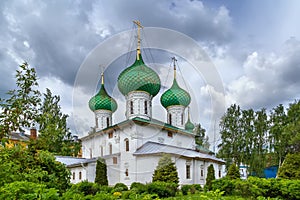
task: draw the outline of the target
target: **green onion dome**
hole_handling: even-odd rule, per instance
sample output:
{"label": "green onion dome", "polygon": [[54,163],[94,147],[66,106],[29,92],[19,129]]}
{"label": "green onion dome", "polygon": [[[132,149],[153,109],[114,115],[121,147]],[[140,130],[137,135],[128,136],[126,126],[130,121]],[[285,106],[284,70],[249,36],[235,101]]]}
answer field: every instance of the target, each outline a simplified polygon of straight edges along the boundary
{"label": "green onion dome", "polygon": [[193,131],[194,127],[195,128],[194,124],[190,121],[190,118],[188,118],[188,120],[185,125],[185,130],[189,131]]}
{"label": "green onion dome", "polygon": [[175,78],[174,78],[172,87],[162,94],[161,98],[160,100],[162,105],[166,108],[170,106],[177,105],[181,105],[185,107],[186,107],[190,104],[191,98],[188,92],[187,92],[181,88],[179,86]]}
{"label": "green onion dome", "polygon": [[150,68],[146,66],[141,56],[142,55],[138,55],[138,59],[129,67],[127,68],[122,72],[121,73],[118,78],[118,87],[120,91],[123,95],[127,95],[129,92],[134,91],[144,91],[148,93],[153,96],[157,95],[159,91],[161,86],[159,77],[155,71]]}
{"label": "green onion dome", "polygon": [[104,110],[108,110],[113,112],[116,111],[117,107],[117,103],[116,102],[113,98],[108,95],[105,89],[104,84],[102,84],[100,89],[98,93],[89,100],[89,108],[93,111],[102,109]]}

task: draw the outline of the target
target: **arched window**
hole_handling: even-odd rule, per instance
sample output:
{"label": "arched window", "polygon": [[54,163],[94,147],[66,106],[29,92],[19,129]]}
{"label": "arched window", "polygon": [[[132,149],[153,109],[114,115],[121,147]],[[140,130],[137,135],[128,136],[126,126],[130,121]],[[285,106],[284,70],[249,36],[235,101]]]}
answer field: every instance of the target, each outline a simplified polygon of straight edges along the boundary
{"label": "arched window", "polygon": [[133,101],[130,101],[130,114],[131,114],[135,113],[133,111]]}
{"label": "arched window", "polygon": [[109,144],[109,155],[113,154],[112,153],[112,144]]}
{"label": "arched window", "polygon": [[109,117],[107,117],[106,120],[106,125],[108,128],[110,124],[109,120]]}
{"label": "arched window", "polygon": [[127,138],[123,141],[125,141],[125,151],[127,151],[128,153],[129,149],[129,139]]}
{"label": "arched window", "polygon": [[186,165],[186,179],[190,179],[191,177],[190,169],[190,165]]}
{"label": "arched window", "polygon": [[172,124],[172,116],[170,112],[169,117],[169,124]]}
{"label": "arched window", "polygon": [[75,180],[75,172],[73,172],[72,175],[72,179]]}
{"label": "arched window", "polygon": [[144,101],[144,113],[147,114],[148,114],[148,106],[147,101]]}
{"label": "arched window", "polygon": [[79,180],[83,179],[82,178],[82,172],[79,172]]}

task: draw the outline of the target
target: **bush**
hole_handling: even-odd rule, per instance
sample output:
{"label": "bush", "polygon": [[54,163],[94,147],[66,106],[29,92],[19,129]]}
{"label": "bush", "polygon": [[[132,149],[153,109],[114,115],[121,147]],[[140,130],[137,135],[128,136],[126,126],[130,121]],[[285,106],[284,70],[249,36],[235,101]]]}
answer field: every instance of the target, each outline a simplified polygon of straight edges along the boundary
{"label": "bush", "polygon": [[136,193],[141,194],[145,192],[147,192],[147,186],[144,184],[137,182],[133,182],[130,187],[130,190],[134,190]]}
{"label": "bush", "polygon": [[83,193],[85,195],[95,195],[98,191],[99,193],[100,189],[99,185],[86,181],[84,181],[73,185],[72,186],[70,190],[71,192],[78,193]]}
{"label": "bush", "polygon": [[300,169],[299,171],[300,165],[300,153],[296,153],[294,154],[288,154],[285,159],[282,165],[279,169],[278,173],[278,177],[288,179],[300,179]]}
{"label": "bush", "polygon": [[279,198],[291,200],[300,199],[300,180],[276,179],[269,179],[254,177],[250,177],[246,180],[231,180],[227,178],[217,179],[219,180],[214,180],[212,186],[212,190],[216,190],[218,189],[224,192],[225,195],[236,195],[246,197],[255,198],[259,198],[263,199],[264,197],[269,198]]}
{"label": "bush", "polygon": [[0,188],[0,198],[1,200],[12,199],[19,199],[26,200],[37,199],[54,200],[59,199],[59,195],[57,190],[53,188],[49,189],[46,188],[46,185],[42,184],[40,184],[24,181],[18,181],[11,183],[7,184],[3,187]]}
{"label": "bush", "polygon": [[183,185],[181,186],[181,190],[183,195],[187,195],[189,191],[191,194],[195,194],[197,192],[195,191],[201,192],[202,190],[202,189],[201,185],[197,184],[193,184],[191,185]]}
{"label": "bush", "polygon": [[114,188],[110,186],[105,186],[103,185],[99,187],[99,192],[110,193],[112,193],[112,191]]}
{"label": "bush", "polygon": [[189,190],[190,190],[191,186],[192,185],[183,185],[182,184],[181,189],[183,195],[187,195]]}
{"label": "bush", "polygon": [[128,191],[128,187],[123,183],[117,183],[116,185],[115,183],[114,190],[118,189],[116,190],[120,191]]}
{"label": "bush", "polygon": [[177,184],[175,183],[169,183],[157,181],[155,182],[151,182],[153,183],[148,184],[148,193],[151,194],[157,194],[160,198],[169,197],[174,197],[176,194],[177,188]]}
{"label": "bush", "polygon": [[250,182],[242,180],[236,180],[235,183],[235,188],[233,194],[238,196],[247,197],[255,197],[255,198],[262,195],[262,190],[256,185],[250,183]]}
{"label": "bush", "polygon": [[213,181],[212,184],[212,190],[214,191],[218,189],[221,191],[224,191],[224,194],[227,195],[232,195],[235,187],[234,183],[235,182],[231,180],[225,177],[225,178],[218,179]]}
{"label": "bush", "polygon": [[118,197],[111,194],[109,194],[104,192],[100,192],[98,193],[94,196],[90,198],[84,198],[87,200],[92,200],[90,199],[95,200],[113,200],[118,199]]}
{"label": "bush", "polygon": [[194,185],[192,185],[194,189],[195,187],[195,190],[199,192],[203,191],[203,189],[200,184],[193,184]]}
{"label": "bush", "polygon": [[69,190],[65,192],[60,199],[61,200],[84,200],[85,198],[83,193],[77,193],[73,191]]}
{"label": "bush", "polygon": [[230,179],[240,179],[240,173],[238,168],[235,164],[234,162],[233,164],[231,164],[228,170],[228,172],[226,176],[227,177]]}

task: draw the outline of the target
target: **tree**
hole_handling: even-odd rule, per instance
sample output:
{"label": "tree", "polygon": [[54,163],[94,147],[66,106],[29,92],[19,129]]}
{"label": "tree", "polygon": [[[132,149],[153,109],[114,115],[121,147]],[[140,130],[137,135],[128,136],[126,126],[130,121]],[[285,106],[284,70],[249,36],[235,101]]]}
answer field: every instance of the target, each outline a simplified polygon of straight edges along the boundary
{"label": "tree", "polygon": [[24,132],[24,128],[29,128],[35,126],[36,122],[36,117],[38,112],[38,108],[40,104],[40,93],[37,89],[38,84],[36,72],[34,68],[29,67],[29,66],[26,62],[19,66],[19,70],[17,70],[16,78],[16,82],[17,88],[8,92],[9,98],[5,100],[1,98],[0,105],[3,111],[0,114],[0,139],[7,137],[9,132],[16,131]]}
{"label": "tree", "polygon": [[226,160],[226,167],[228,168],[231,163],[233,162],[237,164],[241,163],[242,157],[241,151],[242,152],[243,152],[244,144],[243,142],[244,140],[241,129],[241,111],[240,107],[235,104],[229,107],[226,112],[222,118],[220,122],[220,131],[222,142],[218,146],[220,149],[218,155],[220,157]]}
{"label": "tree", "polygon": [[253,147],[251,154],[250,166],[249,170],[251,174],[261,177],[265,176],[264,175],[264,171],[263,171],[266,165],[266,159],[267,147],[266,136],[268,132],[268,123],[266,111],[265,109],[261,109],[261,110],[255,112],[254,128]]}
{"label": "tree", "polygon": [[78,141],[74,141],[70,132],[67,126],[67,119],[68,115],[62,113],[60,105],[59,106],[60,97],[56,95],[52,95],[51,91],[47,88],[41,108],[39,110],[39,114],[37,118],[40,128],[39,130],[40,134],[37,140],[37,144],[38,148],[61,155],[70,155],[77,156],[80,149],[80,144]]}
{"label": "tree", "polygon": [[227,173],[226,177],[228,177],[230,179],[238,179],[240,178],[240,174],[239,169],[236,165],[237,164],[232,163],[234,164],[231,164]]}
{"label": "tree", "polygon": [[14,147],[2,147],[0,151],[0,178],[0,187],[18,181],[27,181],[33,183],[43,184],[47,186],[47,188],[54,188],[60,191],[60,192],[64,192],[70,185],[70,173],[68,169],[61,163],[55,160],[55,157],[51,153],[44,151],[35,151],[31,149],[22,147],[18,145]]}
{"label": "tree", "polygon": [[289,144],[288,145],[289,138],[288,134],[283,130],[285,129],[287,122],[287,116],[285,112],[284,106],[281,104],[271,110],[269,124],[270,122],[269,137],[269,141],[270,151],[275,153],[276,159],[276,160],[279,165],[280,166],[285,157],[286,156]]}
{"label": "tree", "polygon": [[100,185],[108,185],[107,172],[107,167],[104,159],[103,158],[99,158],[97,161],[96,170],[96,174],[95,183],[96,183]]}
{"label": "tree", "polygon": [[[253,109],[249,109],[247,110],[242,110],[241,123],[241,131],[243,139],[242,141],[243,151],[241,151],[241,163],[242,163],[245,165],[250,165],[252,157],[252,152],[254,147],[254,143],[253,141],[255,137],[254,127],[255,113]],[[236,163],[234,164],[239,165],[240,163]]]}
{"label": "tree", "polygon": [[212,181],[215,180],[215,172],[213,164],[212,164],[208,167],[207,172],[207,174],[205,188],[208,190],[212,190]]}
{"label": "tree", "polygon": [[299,100],[289,105],[289,106],[287,114],[287,123],[285,127],[284,128],[284,135],[286,135],[286,138],[289,138],[288,143],[288,147],[287,151],[290,153],[296,153],[300,152],[300,100]]}
{"label": "tree", "polygon": [[164,154],[160,159],[158,163],[158,165],[154,172],[152,179],[153,182],[158,181],[174,183],[178,184],[179,183],[178,172],[177,174],[177,169],[174,162],[172,162],[170,155],[166,154]]}
{"label": "tree", "polygon": [[288,179],[300,179],[300,153],[298,152],[299,153],[289,154],[287,155],[282,165],[279,169],[278,173],[278,177]]}
{"label": "tree", "polygon": [[202,128],[200,123],[198,124],[197,124],[194,131],[195,133],[195,143],[198,145],[203,146],[205,137],[205,132],[207,131],[203,128]]}

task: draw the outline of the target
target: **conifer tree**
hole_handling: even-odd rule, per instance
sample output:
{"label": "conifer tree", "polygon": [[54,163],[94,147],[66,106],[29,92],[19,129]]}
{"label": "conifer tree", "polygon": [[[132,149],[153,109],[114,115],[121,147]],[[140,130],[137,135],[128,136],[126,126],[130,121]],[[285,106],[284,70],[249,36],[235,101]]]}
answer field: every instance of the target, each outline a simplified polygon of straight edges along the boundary
{"label": "conifer tree", "polygon": [[212,181],[215,180],[215,171],[212,163],[208,168],[207,171],[206,183],[205,186],[206,190],[211,190],[212,188]]}
{"label": "conifer tree", "polygon": [[174,162],[172,162],[170,155],[166,154],[164,154],[160,159],[158,163],[158,165],[155,171],[154,172],[152,180],[153,182],[158,181],[175,183],[177,184],[179,183],[179,179],[177,171],[177,169]]}
{"label": "conifer tree", "polygon": [[107,172],[107,167],[104,159],[102,158],[100,158],[97,160],[96,171],[95,183],[98,183],[100,185],[108,185]]}
{"label": "conifer tree", "polygon": [[230,179],[239,179],[240,177],[240,173],[238,168],[235,163],[234,163],[230,165],[228,172],[226,176],[227,177]]}

